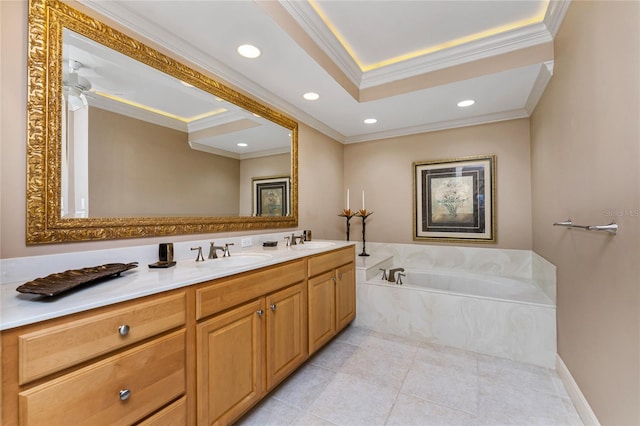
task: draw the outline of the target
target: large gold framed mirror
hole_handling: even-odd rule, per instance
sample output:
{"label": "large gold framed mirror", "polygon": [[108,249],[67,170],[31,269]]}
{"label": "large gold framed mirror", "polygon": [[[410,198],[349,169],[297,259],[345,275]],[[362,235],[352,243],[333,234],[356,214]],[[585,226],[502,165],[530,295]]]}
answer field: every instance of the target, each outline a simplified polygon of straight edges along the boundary
{"label": "large gold framed mirror", "polygon": [[[297,122],[286,116],[239,93],[142,43],[59,1],[29,0],[27,199],[27,244],[33,244],[296,227],[298,220]],[[258,176],[280,176],[290,180],[264,196],[271,208],[256,212],[252,181]]]}

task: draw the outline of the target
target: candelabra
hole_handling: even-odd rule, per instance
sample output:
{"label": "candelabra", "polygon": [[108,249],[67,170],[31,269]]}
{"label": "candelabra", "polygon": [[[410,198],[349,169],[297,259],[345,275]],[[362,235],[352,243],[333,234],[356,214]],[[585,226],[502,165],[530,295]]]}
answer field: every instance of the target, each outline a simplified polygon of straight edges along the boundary
{"label": "candelabra", "polygon": [[344,209],[341,214],[338,215],[338,216],[347,218],[346,219],[346,240],[349,241],[350,239],[350,222],[351,218],[356,214],[349,209]]}
{"label": "candelabra", "polygon": [[365,209],[362,209],[354,214],[362,218],[362,236],[363,248],[362,253],[359,254],[359,256],[369,256],[369,255],[366,251],[366,236],[365,238],[366,230],[366,218],[373,214],[373,211],[370,212]]}

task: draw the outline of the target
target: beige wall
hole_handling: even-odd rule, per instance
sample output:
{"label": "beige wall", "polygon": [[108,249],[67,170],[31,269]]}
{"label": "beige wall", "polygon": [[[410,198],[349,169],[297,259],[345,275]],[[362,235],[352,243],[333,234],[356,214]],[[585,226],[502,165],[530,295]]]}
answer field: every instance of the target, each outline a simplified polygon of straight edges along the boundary
{"label": "beige wall", "polygon": [[[640,45],[640,2],[573,2],[555,40],[556,58],[553,77],[531,119],[534,250],[557,266],[557,286],[558,351],[601,423],[608,425],[640,425],[639,281],[640,277],[640,139],[639,125],[640,75],[639,59]],[[621,227],[616,237],[600,233],[554,228],[551,223],[568,218],[579,224],[606,224],[615,220]]]}
{"label": "beige wall", "polygon": [[290,176],[291,172],[291,154],[279,154],[269,156],[245,159],[240,162],[240,215],[245,216],[249,216],[253,214],[253,178],[263,177],[286,176]]}
{"label": "beige wall", "polygon": [[344,157],[344,148],[342,144],[301,123],[299,130],[300,145],[299,150],[299,219],[299,224],[301,228],[312,230],[314,239],[344,239],[345,235],[343,231],[344,225],[342,219],[338,215],[343,207],[341,194],[343,190],[344,175],[343,171]]}
{"label": "beige wall", "polygon": [[[496,154],[497,158],[496,204],[497,243],[486,246],[515,249],[531,249],[531,199],[530,164],[529,119],[509,121],[389,139],[345,146],[345,184],[351,189],[351,209],[361,209],[361,190],[365,191],[367,209],[376,212],[367,221],[366,235],[368,241],[406,243],[413,243],[413,176],[412,163],[417,161],[434,160],[477,155]],[[352,239],[361,240],[361,219],[352,219]]]}
{"label": "beige wall", "polygon": [[186,133],[97,108],[89,108],[89,217],[175,216],[237,216],[239,212],[240,161],[238,160],[191,149]]}

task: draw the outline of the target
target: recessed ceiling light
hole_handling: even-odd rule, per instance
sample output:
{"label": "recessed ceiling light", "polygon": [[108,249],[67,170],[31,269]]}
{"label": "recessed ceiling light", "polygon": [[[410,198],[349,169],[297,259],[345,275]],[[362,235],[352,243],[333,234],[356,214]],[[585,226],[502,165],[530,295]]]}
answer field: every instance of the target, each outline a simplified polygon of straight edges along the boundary
{"label": "recessed ceiling light", "polygon": [[457,103],[457,106],[460,107],[467,107],[472,105],[475,104],[475,100],[474,100],[468,99],[470,100],[464,100]]}
{"label": "recessed ceiling light", "polygon": [[303,98],[307,100],[315,100],[319,99],[319,94],[318,94],[314,92],[308,92],[303,95]]}
{"label": "recessed ceiling light", "polygon": [[373,124],[377,123],[377,119],[373,118],[368,118],[364,120],[364,123],[367,124]]}
{"label": "recessed ceiling light", "polygon": [[261,50],[256,47],[252,45],[246,44],[238,47],[237,50],[240,55],[244,57],[252,59],[255,58],[259,57],[261,54]]}
{"label": "recessed ceiling light", "polygon": [[249,145],[246,143],[241,142],[236,144],[238,145],[236,146],[242,147],[246,147]]}

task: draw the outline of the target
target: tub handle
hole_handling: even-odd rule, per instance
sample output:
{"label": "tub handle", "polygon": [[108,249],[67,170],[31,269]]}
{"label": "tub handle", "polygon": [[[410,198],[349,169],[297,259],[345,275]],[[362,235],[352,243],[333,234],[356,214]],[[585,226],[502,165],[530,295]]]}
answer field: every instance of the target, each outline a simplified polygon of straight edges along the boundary
{"label": "tub handle", "polygon": [[385,269],[383,268],[378,269],[381,271],[382,271],[382,275],[381,279],[383,280],[387,280],[388,279],[387,277],[387,273]]}

